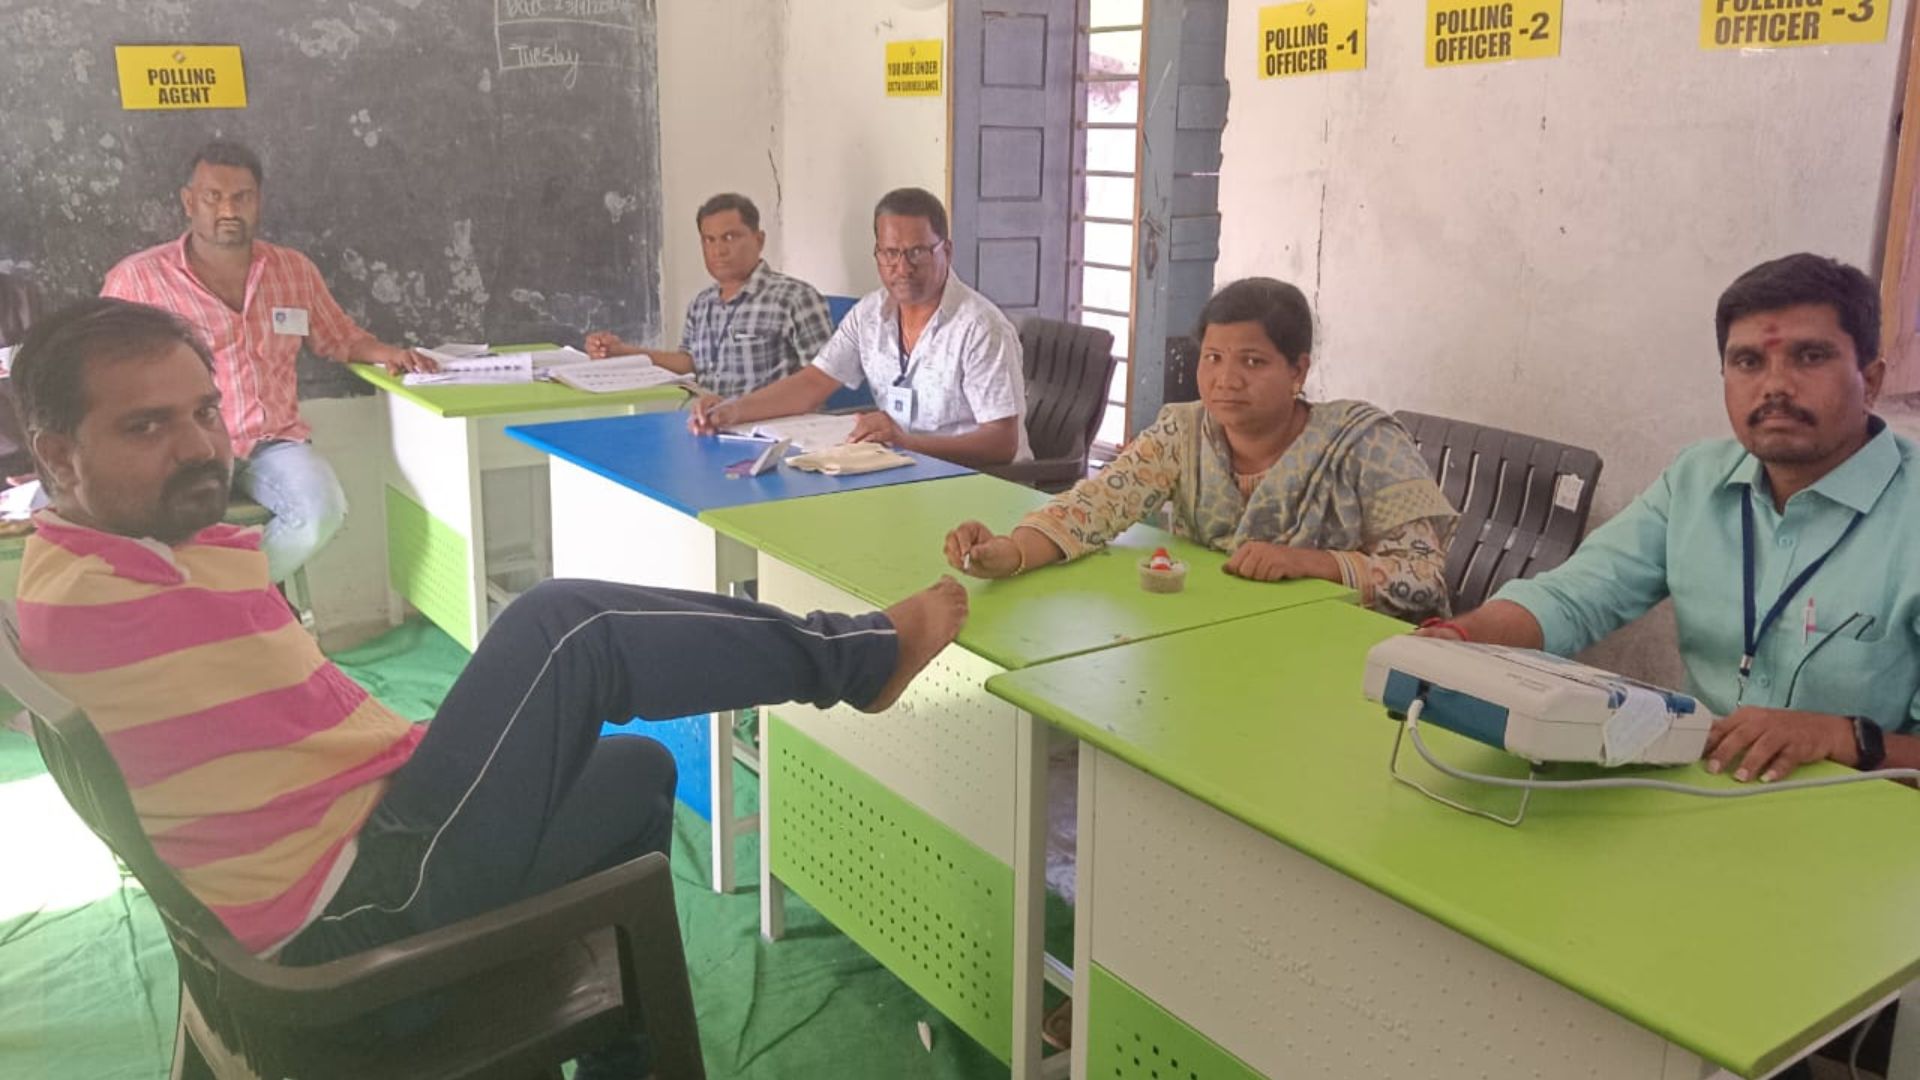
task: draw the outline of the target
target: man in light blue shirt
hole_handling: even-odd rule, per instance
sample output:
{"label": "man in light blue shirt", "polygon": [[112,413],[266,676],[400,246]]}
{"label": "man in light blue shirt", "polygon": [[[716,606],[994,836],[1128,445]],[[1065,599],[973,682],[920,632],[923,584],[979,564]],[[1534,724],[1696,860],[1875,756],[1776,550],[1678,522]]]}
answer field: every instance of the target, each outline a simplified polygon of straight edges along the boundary
{"label": "man in light blue shirt", "polygon": [[1564,655],[1579,651],[1672,596],[1690,691],[1719,716],[1706,745],[1709,771],[1732,766],[1737,780],[1775,781],[1810,761],[1831,760],[1860,768],[1919,767],[1920,673],[1920,447],[1892,432],[1871,410],[1883,381],[1878,290],[1859,269],[1802,253],[1763,264],[1740,276],[1720,298],[1716,319],[1726,406],[1734,437],[1692,445],[1624,511],[1593,532],[1566,564],[1530,580],[1512,582],[1478,611],[1423,629],[1425,634],[1538,648]]}

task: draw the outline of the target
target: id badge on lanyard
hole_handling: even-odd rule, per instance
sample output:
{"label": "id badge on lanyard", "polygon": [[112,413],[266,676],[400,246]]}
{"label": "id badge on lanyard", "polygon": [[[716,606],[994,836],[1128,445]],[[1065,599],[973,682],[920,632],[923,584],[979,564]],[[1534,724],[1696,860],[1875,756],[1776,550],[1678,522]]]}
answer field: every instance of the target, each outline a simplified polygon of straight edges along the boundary
{"label": "id badge on lanyard", "polygon": [[899,373],[893,384],[887,388],[883,405],[886,412],[901,428],[910,428],[914,414],[915,393],[908,381],[912,366],[912,362],[904,340],[904,329],[897,324],[898,340]]}

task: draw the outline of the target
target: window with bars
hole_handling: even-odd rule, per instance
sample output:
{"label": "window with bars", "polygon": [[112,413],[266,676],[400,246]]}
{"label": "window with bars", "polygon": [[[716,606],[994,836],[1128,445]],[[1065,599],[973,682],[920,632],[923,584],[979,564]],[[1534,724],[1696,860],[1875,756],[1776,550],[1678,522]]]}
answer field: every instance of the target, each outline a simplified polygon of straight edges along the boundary
{"label": "window with bars", "polygon": [[1113,334],[1117,362],[1096,444],[1109,455],[1127,438],[1128,360],[1131,354],[1134,308],[1141,72],[1145,0],[1088,0],[1082,10],[1087,50],[1081,73],[1080,134],[1077,165],[1084,187],[1084,202],[1075,219],[1078,287],[1070,319],[1104,329]]}

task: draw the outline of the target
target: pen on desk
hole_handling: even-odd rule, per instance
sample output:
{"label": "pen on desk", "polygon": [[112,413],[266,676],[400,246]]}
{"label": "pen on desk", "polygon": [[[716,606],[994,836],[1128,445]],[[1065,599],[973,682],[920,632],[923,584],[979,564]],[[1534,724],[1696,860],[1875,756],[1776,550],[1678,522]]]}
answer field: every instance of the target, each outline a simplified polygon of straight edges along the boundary
{"label": "pen on desk", "polygon": [[1805,606],[1803,625],[1803,644],[1808,642],[1816,628],[1815,599],[1810,595]]}
{"label": "pen on desk", "polygon": [[724,432],[717,432],[716,437],[723,441],[730,441],[768,443],[775,441],[771,437]]}

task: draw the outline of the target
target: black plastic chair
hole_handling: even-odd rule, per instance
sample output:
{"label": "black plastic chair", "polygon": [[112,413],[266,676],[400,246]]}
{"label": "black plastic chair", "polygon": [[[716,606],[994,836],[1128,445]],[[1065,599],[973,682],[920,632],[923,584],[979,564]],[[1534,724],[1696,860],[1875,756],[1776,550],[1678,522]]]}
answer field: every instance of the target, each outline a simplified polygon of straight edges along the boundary
{"label": "black plastic chair", "polygon": [[168,931],[181,976],[181,1015],[171,1076],[175,1079],[238,1075],[274,1078],[496,1078],[561,1077],[560,1064],[645,1025],[659,1080],[700,1080],[705,1076],[667,857],[655,853],[534,898],[461,922],[321,965],[292,968],[252,956],[158,858],[139,823],[122,775],[89,719],[29,670],[20,655],[11,604],[5,605],[0,640],[0,683],[33,714],[33,732],[49,770],[75,811],[132,872],[153,900]]}
{"label": "black plastic chair", "polygon": [[1024,320],[1020,326],[1027,405],[1026,430],[1034,460],[984,468],[984,472],[1049,492],[1063,491],[1087,476],[1090,448],[1101,420],[1117,359],[1113,354],[1113,336],[1104,329],[1037,317]]}
{"label": "black plastic chair", "polygon": [[1563,563],[1582,539],[1603,461],[1591,450],[1500,429],[1405,410],[1395,415],[1411,434],[1444,494],[1462,516],[1449,553],[1446,571],[1454,611],[1460,614],[1478,607],[1508,581],[1531,576]]}

